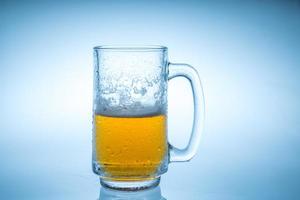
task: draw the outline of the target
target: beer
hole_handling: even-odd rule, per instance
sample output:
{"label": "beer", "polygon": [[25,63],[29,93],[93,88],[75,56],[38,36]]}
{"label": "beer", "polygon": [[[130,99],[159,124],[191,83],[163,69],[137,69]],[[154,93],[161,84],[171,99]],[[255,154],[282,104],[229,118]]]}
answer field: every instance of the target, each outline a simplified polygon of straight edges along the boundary
{"label": "beer", "polygon": [[133,178],[140,177],[147,177],[156,173],[158,169],[163,162],[167,152],[166,119],[166,115],[164,115],[129,117],[115,117],[99,115],[96,114],[94,118],[94,141],[96,153],[96,158],[105,173],[109,174],[112,177],[129,177]]}

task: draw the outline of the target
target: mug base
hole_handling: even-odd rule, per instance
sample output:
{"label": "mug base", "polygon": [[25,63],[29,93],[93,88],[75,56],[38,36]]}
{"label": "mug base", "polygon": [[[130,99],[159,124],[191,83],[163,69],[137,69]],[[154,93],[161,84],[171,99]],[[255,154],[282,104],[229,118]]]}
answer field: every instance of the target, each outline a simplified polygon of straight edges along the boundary
{"label": "mug base", "polygon": [[136,181],[123,181],[109,180],[104,178],[100,178],[100,182],[102,186],[108,188],[117,190],[130,191],[134,191],[148,189],[156,186],[159,185],[160,181],[160,177],[159,177],[152,179],[148,180]]}

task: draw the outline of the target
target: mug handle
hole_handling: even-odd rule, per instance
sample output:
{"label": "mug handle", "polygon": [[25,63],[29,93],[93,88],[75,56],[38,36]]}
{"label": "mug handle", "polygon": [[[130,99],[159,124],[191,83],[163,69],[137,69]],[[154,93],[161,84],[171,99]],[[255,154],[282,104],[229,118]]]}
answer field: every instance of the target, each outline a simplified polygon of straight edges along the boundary
{"label": "mug handle", "polygon": [[177,63],[169,63],[169,68],[168,66],[169,71],[168,80],[170,80],[176,77],[183,77],[189,80],[192,89],[193,95],[194,113],[192,132],[187,146],[183,149],[179,149],[169,144],[170,162],[182,162],[189,161],[196,153],[200,142],[201,136],[203,132],[204,117],[205,113],[205,108],[204,95],[202,85],[198,74],[196,70],[191,66],[187,64]]}

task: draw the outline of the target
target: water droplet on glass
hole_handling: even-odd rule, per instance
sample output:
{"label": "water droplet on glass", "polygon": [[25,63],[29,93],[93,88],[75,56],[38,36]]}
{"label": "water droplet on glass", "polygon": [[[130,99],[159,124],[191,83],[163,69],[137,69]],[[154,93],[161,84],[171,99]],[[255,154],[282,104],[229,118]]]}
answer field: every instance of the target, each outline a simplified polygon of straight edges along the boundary
{"label": "water droplet on glass", "polygon": [[146,88],[142,88],[140,93],[141,93],[143,97],[147,92]]}
{"label": "water droplet on glass", "polygon": [[150,81],[147,81],[147,85],[150,87],[154,86],[152,85],[154,84]]}

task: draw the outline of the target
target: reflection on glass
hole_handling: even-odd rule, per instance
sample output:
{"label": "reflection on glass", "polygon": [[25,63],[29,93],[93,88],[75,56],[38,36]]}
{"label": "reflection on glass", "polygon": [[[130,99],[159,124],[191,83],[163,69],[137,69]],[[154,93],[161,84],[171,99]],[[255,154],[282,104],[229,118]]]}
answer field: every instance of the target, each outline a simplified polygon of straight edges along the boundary
{"label": "reflection on glass", "polygon": [[161,190],[159,186],[156,187],[144,190],[136,191],[125,191],[115,190],[103,187],[101,187],[100,191],[99,200],[166,200],[165,198],[161,196]]}

